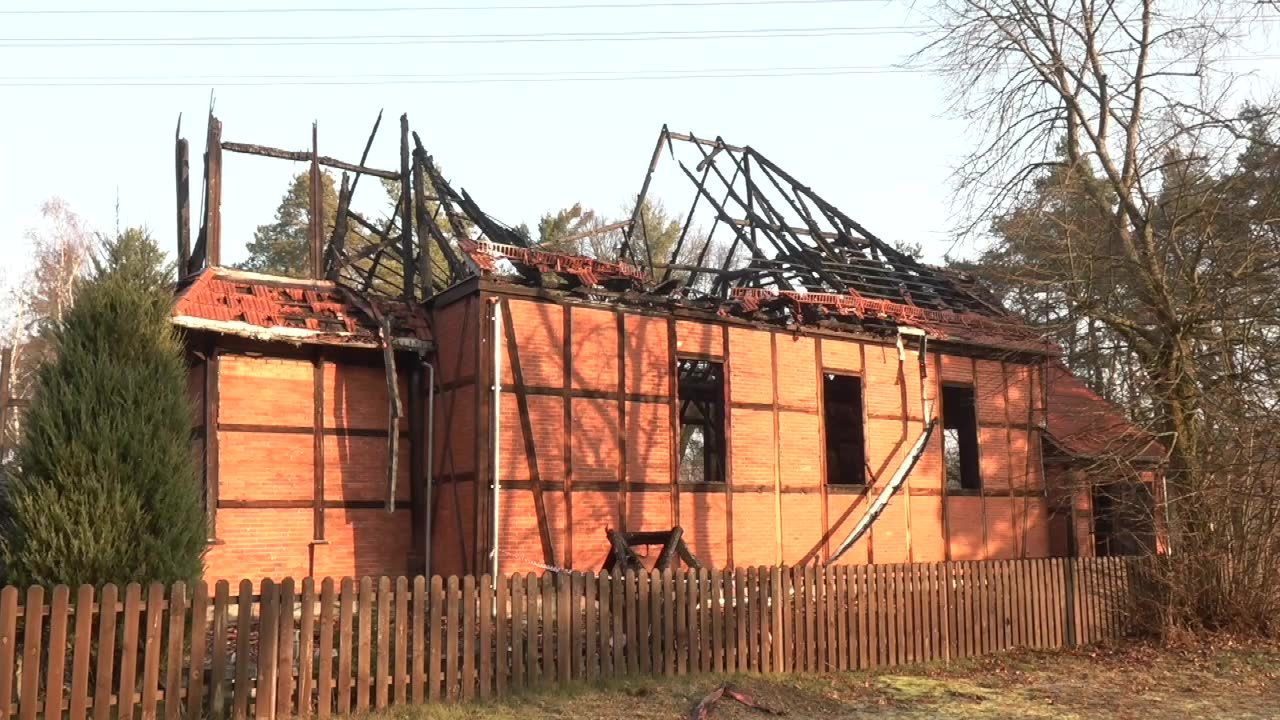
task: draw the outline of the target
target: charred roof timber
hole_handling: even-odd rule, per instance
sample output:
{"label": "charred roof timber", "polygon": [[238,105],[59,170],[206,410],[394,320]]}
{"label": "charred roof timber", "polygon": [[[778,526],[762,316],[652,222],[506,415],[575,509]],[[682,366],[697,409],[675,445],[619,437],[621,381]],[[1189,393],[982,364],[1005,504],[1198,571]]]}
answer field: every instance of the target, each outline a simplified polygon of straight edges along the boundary
{"label": "charred roof timber", "polygon": [[[1053,350],[1027,327],[1009,316],[968,277],[920,262],[876,236],[754,148],[661,129],[631,218],[567,238],[576,241],[591,235],[621,231],[621,239],[605,258],[550,252],[534,247],[527,236],[487,214],[465,189],[454,189],[403,115],[400,119],[400,170],[392,171],[367,166],[368,154],[381,123],[380,113],[356,164],[320,155],[315,130],[309,152],[221,141],[222,123],[210,114],[207,134],[201,226],[194,247],[188,253],[186,140],[177,140],[179,250],[189,274],[219,262],[222,150],[310,163],[313,179],[322,165],[342,171],[334,231],[325,239],[319,226],[309,229],[312,278],[329,280],[356,293],[410,302],[427,302],[437,293],[467,278],[481,276],[602,301],[657,307],[699,309],[784,325],[817,325],[846,330],[889,332],[901,325],[925,328],[936,339],[1036,353]],[[643,212],[665,154],[675,166],[677,180],[692,192],[677,238],[659,243]],[[369,219],[352,209],[352,198],[364,174],[399,183],[395,210],[382,219]],[[312,192],[311,218],[324,217],[322,193]]]}

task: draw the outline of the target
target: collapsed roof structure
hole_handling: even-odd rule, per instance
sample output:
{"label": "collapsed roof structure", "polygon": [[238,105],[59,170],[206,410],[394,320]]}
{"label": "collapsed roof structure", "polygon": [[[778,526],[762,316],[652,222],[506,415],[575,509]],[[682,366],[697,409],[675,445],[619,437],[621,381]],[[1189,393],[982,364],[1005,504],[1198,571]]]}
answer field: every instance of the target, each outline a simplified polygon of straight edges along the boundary
{"label": "collapsed roof structure", "polygon": [[[784,325],[814,325],[849,331],[890,334],[900,325],[924,329],[935,340],[1040,354],[1054,350],[1033,331],[1007,313],[968,276],[921,262],[881,239],[754,148],[661,129],[630,219],[584,231],[564,240],[620,231],[618,243],[596,256],[550,252],[486,212],[465,189],[455,189],[402,116],[400,171],[381,170],[365,164],[381,123],[380,114],[357,165],[319,155],[317,148],[299,152],[221,141],[221,124],[211,116],[204,205],[207,214],[219,203],[221,150],[310,162],[314,179],[323,165],[342,171],[334,229],[327,239],[316,226],[310,235],[312,274],[360,294],[420,302],[470,277],[482,277],[605,301],[656,307],[686,307]],[[661,248],[642,213],[663,155],[668,156],[690,188],[692,197],[675,242]],[[363,176],[399,181],[395,215],[381,221],[368,219],[353,208],[353,197]],[[193,252],[183,256],[189,273],[206,264],[217,265],[219,222],[205,222]],[[313,217],[321,217],[319,182],[312,182]],[[353,244],[356,230],[371,241]]]}

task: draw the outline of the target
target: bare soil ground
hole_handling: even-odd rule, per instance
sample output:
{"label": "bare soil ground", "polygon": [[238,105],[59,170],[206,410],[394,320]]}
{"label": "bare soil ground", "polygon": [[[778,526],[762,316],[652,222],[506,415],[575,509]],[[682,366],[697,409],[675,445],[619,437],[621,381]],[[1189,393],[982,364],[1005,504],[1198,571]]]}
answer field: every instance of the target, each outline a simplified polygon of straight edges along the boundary
{"label": "bare soil ground", "polygon": [[[1024,652],[946,665],[925,665],[886,672],[857,672],[799,676],[704,676],[614,682],[598,686],[575,686],[562,691],[531,692],[505,702],[460,706],[405,707],[370,716],[379,720],[424,720],[580,718],[650,720],[687,718],[693,705],[722,682],[729,681],[762,704],[785,711],[790,718],[906,720],[920,718],[1053,718],[1060,720],[1087,718],[1156,720],[1190,718],[1280,718],[1280,645],[1243,644],[1220,640],[1210,644],[1174,650],[1143,645],[1053,653]],[[710,718],[723,720],[770,717],[725,699],[713,708]]]}

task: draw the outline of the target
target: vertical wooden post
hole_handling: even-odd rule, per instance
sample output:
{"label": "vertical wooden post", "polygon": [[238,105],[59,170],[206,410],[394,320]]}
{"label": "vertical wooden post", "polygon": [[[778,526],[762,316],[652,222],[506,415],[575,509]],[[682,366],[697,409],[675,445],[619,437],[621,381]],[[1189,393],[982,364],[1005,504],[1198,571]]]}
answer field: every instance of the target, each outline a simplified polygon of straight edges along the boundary
{"label": "vertical wooden post", "polygon": [[407,114],[402,114],[400,119],[401,139],[400,149],[401,193],[400,219],[401,241],[401,252],[403,271],[403,298],[411,303],[415,297],[415,263],[413,243],[413,230],[412,211],[413,197],[411,183],[409,132]]}
{"label": "vertical wooden post", "polygon": [[[313,487],[312,509],[313,513],[313,544],[325,542],[324,518],[324,486],[325,474],[324,425],[324,355],[320,349],[316,349],[312,357],[313,391]],[[314,575],[314,551],[311,571]]]}
{"label": "vertical wooden post", "polygon": [[309,176],[308,237],[310,265],[310,277],[318,279],[325,276],[323,245],[323,221],[324,215],[321,173],[318,162],[318,125],[313,121],[312,132],[312,147]]}
{"label": "vertical wooden post", "polygon": [[[177,268],[178,280],[188,273],[191,252],[190,223],[189,145],[187,140],[178,136],[175,140],[176,221],[178,263]],[[176,134],[180,134],[180,121]]]}
{"label": "vertical wooden post", "polygon": [[220,266],[221,228],[221,213],[220,209],[221,195],[221,141],[222,123],[210,113],[209,120],[206,154],[207,196],[205,211],[205,265],[210,266]]}
{"label": "vertical wooden post", "polygon": [[208,526],[207,531],[209,540],[216,539],[216,526],[219,491],[219,460],[218,437],[219,397],[219,352],[215,342],[211,340],[206,350],[206,356],[204,364],[204,390],[203,394],[204,406],[204,476],[206,496],[205,500]]}
{"label": "vertical wooden post", "polygon": [[419,280],[422,286],[422,297],[424,301],[430,299],[434,292],[433,270],[430,260],[430,252],[431,244],[428,240],[428,231],[425,224],[431,221],[427,212],[423,165],[418,154],[414,152],[412,170],[413,192],[413,200],[417,222],[415,228],[419,248],[418,259],[418,268]]}

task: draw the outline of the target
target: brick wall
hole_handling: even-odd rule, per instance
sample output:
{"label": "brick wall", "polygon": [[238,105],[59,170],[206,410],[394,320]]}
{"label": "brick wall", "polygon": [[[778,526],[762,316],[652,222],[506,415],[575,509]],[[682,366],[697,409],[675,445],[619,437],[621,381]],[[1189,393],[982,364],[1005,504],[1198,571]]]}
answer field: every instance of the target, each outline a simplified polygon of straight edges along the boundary
{"label": "brick wall", "polygon": [[[973,385],[978,405],[982,494],[945,495],[941,432],[932,439],[903,490],[842,562],[894,562],[1042,556],[1050,552],[1048,506],[1044,501],[1037,416],[1041,404],[1037,367],[931,352],[925,359],[929,374],[922,387],[918,350],[909,342],[900,355],[896,345],[790,333],[582,306],[567,306],[511,296],[505,298],[517,346],[504,349],[501,470],[505,488],[501,540],[503,557],[519,563],[541,555],[525,439],[512,363],[519,362],[546,512],[555,537],[555,560],[578,569],[596,569],[607,553],[604,529],[657,530],[681,524],[691,549],[707,563],[749,565],[827,558],[862,517],[871,498],[846,488],[827,491],[820,380],[823,370],[862,377],[872,497],[897,469],[924,426],[923,398],[937,405],[942,382]],[[723,359],[727,366],[728,483],[720,487],[671,486],[672,452],[676,446],[671,420],[672,362],[675,355]],[[618,377],[625,378],[623,402],[619,403]]]}
{"label": "brick wall", "polygon": [[[409,571],[409,452],[407,438],[402,438],[399,449],[396,497],[405,506],[391,514],[385,513],[387,395],[384,371],[375,357],[334,356],[320,360],[322,468],[316,469],[316,362],[301,352],[289,357],[222,350],[218,357],[217,482],[216,536],[205,559],[207,580],[246,578],[399,574]],[[316,497],[317,477],[322,478],[321,498]],[[401,373],[401,395],[406,395]],[[317,499],[322,509],[317,521]]]}

